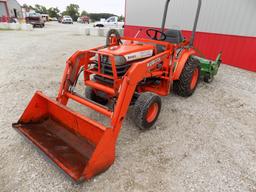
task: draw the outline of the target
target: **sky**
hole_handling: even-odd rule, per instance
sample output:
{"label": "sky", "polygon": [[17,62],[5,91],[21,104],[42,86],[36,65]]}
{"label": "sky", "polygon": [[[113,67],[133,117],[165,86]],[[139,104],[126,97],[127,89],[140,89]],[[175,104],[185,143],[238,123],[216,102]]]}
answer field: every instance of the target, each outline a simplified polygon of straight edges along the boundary
{"label": "sky", "polygon": [[50,0],[18,0],[18,1],[21,5],[25,4],[32,5],[38,4],[46,6],[48,8],[53,7],[57,7],[62,11],[64,11],[67,5],[71,4],[78,4],[80,7],[80,13],[83,9],[84,10],[90,13],[103,13],[101,12],[109,13],[113,13],[119,15],[124,15],[125,7],[125,0],[72,0],[58,0],[60,1],[54,0],[56,1]]}

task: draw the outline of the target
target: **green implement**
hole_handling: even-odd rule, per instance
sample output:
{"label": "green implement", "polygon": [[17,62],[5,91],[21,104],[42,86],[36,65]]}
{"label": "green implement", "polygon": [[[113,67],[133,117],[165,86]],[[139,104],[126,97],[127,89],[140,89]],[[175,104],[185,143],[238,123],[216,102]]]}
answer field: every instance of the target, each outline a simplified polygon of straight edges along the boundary
{"label": "green implement", "polygon": [[222,52],[220,52],[217,57],[215,61],[205,59],[197,56],[194,57],[199,61],[201,70],[201,76],[204,80],[205,82],[210,83],[213,81],[215,75],[217,75],[219,67],[222,62]]}

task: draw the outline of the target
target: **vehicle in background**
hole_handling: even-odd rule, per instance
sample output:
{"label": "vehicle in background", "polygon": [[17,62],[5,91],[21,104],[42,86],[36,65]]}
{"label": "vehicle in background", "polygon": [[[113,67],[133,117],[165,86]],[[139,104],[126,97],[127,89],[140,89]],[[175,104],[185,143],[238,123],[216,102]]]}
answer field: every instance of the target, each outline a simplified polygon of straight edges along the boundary
{"label": "vehicle in background", "polygon": [[61,23],[62,21],[62,17],[58,17],[58,22]]}
{"label": "vehicle in background", "polygon": [[66,24],[73,24],[73,19],[69,16],[63,16],[61,23]]}
{"label": "vehicle in background", "polygon": [[[9,23],[19,23],[19,20],[17,18],[13,17],[12,16],[9,20]],[[1,22],[1,21],[0,20],[0,22]]]}
{"label": "vehicle in background", "polygon": [[118,18],[117,16],[113,16],[111,17],[106,20],[104,19],[98,22],[95,22],[94,27],[101,27],[112,28],[110,27],[123,28],[124,26],[124,22],[118,22]]}
{"label": "vehicle in background", "polygon": [[82,23],[81,17],[78,17],[77,22],[78,23]]}
{"label": "vehicle in background", "polygon": [[34,13],[30,13],[26,18],[26,23],[33,25],[33,27],[39,26],[37,27],[43,28],[45,26],[45,22],[42,16],[40,15],[42,14]]}
{"label": "vehicle in background", "polygon": [[55,17],[51,18],[52,17],[49,17],[49,21],[57,21],[59,20]]}
{"label": "vehicle in background", "polygon": [[41,14],[42,18],[43,18],[44,22],[48,22],[49,20],[49,15],[47,14]]}
{"label": "vehicle in background", "polygon": [[82,24],[88,23],[89,25],[90,21],[90,18],[87,16],[81,16],[83,17],[79,17],[77,21],[79,23],[84,23]]}

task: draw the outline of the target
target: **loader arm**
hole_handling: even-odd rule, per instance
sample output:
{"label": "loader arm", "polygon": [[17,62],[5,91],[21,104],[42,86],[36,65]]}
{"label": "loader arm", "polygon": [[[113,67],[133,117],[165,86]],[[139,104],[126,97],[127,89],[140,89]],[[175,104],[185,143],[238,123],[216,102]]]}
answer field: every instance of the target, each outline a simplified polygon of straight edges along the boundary
{"label": "loader arm", "polygon": [[[76,52],[67,62],[66,66],[60,87],[59,92],[57,99],[62,105],[66,105],[69,99],[74,100],[92,109],[97,111],[110,118],[111,118],[111,126],[115,132],[116,140],[117,137],[129,107],[135,91],[139,82],[146,78],[157,76],[165,79],[164,91],[159,93],[163,95],[168,95],[169,93],[172,81],[169,77],[173,75],[168,73],[169,69],[171,66],[169,65],[171,52],[169,50],[150,58],[140,62],[133,64],[125,76],[122,77],[122,82],[120,86],[117,91],[111,88],[94,82],[90,80],[91,71],[89,70],[89,66],[90,60],[97,52],[94,50],[90,50],[86,51]],[[84,80],[86,85],[93,86],[99,89],[107,91],[112,89],[113,95],[116,94],[117,100],[114,111],[110,110],[91,102],[84,98],[82,98],[75,93],[71,91],[70,87],[75,86],[74,84],[82,67],[84,68],[84,74],[85,72]],[[166,72],[161,70],[157,70],[156,67],[159,63],[163,63],[163,65],[166,69]]]}
{"label": "loader arm", "polygon": [[[153,57],[137,63],[132,66],[127,73],[123,78],[123,83],[122,83],[116,106],[113,116],[111,124],[112,124],[115,134],[116,138],[117,138],[119,132],[131,102],[133,96],[138,85],[143,79],[151,77],[156,77],[163,78],[165,83],[163,84],[165,92],[161,94],[166,95],[168,95],[170,90],[171,89],[169,89],[172,83],[172,80],[168,77],[170,74],[164,71],[160,70],[156,70],[156,68],[159,63],[163,63],[163,66],[169,67],[170,59],[170,51],[165,51],[165,52],[157,55]],[[156,91],[154,90],[152,89],[152,91]],[[168,71],[168,67],[167,70],[165,71]]]}
{"label": "loader arm", "polygon": [[58,94],[56,100],[66,106],[68,98],[63,93],[68,91],[70,88],[70,87],[74,86],[75,83],[77,79],[78,74],[82,67],[84,63],[88,62],[88,57],[89,59],[88,53],[87,55],[85,51],[78,51],[74,54],[67,60],[66,65],[61,82],[61,83]]}

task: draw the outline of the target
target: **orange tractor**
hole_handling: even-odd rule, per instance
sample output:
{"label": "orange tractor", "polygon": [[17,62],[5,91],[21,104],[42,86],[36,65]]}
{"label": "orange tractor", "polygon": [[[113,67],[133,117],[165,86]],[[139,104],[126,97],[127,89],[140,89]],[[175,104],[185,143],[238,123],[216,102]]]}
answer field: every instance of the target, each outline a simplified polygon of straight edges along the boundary
{"label": "orange tractor", "polygon": [[[167,0],[164,13],[162,29],[148,29],[146,32],[150,39],[145,39],[121,37],[116,30],[110,30],[107,39],[106,45],[83,51],[78,51],[68,59],[57,98],[53,100],[39,92],[35,94],[19,121],[12,126],[24,135],[72,178],[76,181],[86,180],[108,169],[113,163],[115,159],[115,147],[117,139],[129,106],[133,105],[135,124],[142,129],[148,129],[154,125],[159,115],[161,108],[161,96],[168,96],[172,90],[181,96],[187,97],[192,95],[196,88],[200,77],[200,73],[204,73],[204,79],[208,81],[216,74],[221,61],[219,56],[216,62],[207,60],[201,63],[196,51],[193,47],[194,38],[202,0],[199,0],[198,10],[196,16],[193,33],[190,41],[184,39],[180,31],[174,30],[165,30],[166,17],[170,0]],[[67,104],[70,99],[96,111],[110,119],[108,127],[102,124],[68,108]],[[84,75],[85,95],[78,94],[75,88],[80,74]]]}

